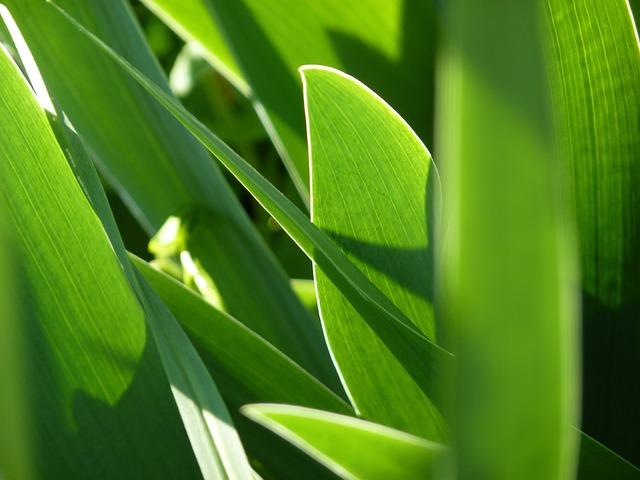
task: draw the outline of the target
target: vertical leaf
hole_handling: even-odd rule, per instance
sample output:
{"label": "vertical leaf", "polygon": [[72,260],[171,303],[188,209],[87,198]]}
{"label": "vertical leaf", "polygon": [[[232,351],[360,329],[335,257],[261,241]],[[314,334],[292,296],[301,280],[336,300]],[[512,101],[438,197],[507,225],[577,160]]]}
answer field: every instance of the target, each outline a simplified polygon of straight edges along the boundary
{"label": "vertical leaf", "polygon": [[563,211],[553,137],[547,110],[548,101],[538,27],[541,12],[535,2],[504,2],[491,0],[483,2],[452,1],[447,4],[446,19],[450,34],[443,56],[442,86],[439,123],[442,127],[441,150],[444,183],[445,231],[440,249],[443,260],[440,293],[447,327],[453,330],[457,360],[453,407],[457,470],[460,478],[523,479],[565,479],[574,476],[576,460],[576,433],[568,425],[577,421],[578,404],[577,346],[576,249],[572,244],[567,212]]}
{"label": "vertical leaf", "polygon": [[583,428],[608,446],[636,463],[640,462],[640,410],[636,407],[640,402],[640,364],[637,360],[637,346],[640,342],[640,200],[640,52],[635,27],[625,0],[581,2],[565,0],[549,0],[546,4],[549,57],[554,96],[554,109],[560,133],[560,147],[570,176],[580,244],[583,296],[584,379]]}

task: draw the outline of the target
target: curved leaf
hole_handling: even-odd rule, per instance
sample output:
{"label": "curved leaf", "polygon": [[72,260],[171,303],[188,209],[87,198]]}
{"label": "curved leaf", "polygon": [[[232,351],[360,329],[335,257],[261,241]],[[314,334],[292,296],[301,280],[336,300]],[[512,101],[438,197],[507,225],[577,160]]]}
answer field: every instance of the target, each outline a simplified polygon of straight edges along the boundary
{"label": "curved leaf", "polygon": [[[431,159],[428,151],[406,123],[378,96],[355,79],[331,68],[306,66],[302,68],[307,116],[311,170],[312,221],[332,238],[354,264],[429,338],[436,338],[432,301],[432,257],[427,229],[427,216],[431,217],[431,196],[428,192]],[[326,336],[346,389],[360,413],[366,418],[439,441],[445,437],[443,424],[430,401],[403,366],[385,346],[385,338],[379,338],[321,270],[316,268],[315,275],[321,316]],[[418,368],[427,363],[427,358],[417,356],[413,360]]]}
{"label": "curved leaf", "polygon": [[[426,141],[430,142],[432,134],[433,68],[437,27],[435,14],[430,3],[422,0],[329,0],[319,4],[313,0],[214,0],[188,0],[189,7],[200,14],[188,16],[172,6],[169,0],[145,0],[154,11],[161,11],[163,20],[170,16],[169,25],[179,31],[191,30],[211,55],[224,62],[230,69],[237,64],[250,88],[258,113],[298,187],[302,197],[308,200],[309,177],[300,80],[297,73],[299,67],[306,64],[320,64],[335,67],[359,78],[376,90],[408,120]],[[233,62],[224,61],[218,53],[220,35],[223,39],[233,56]],[[215,31],[216,42],[209,41],[211,31]],[[227,77],[234,83],[235,77]]]}
{"label": "curved leaf", "polygon": [[446,454],[447,448],[442,445],[380,425],[354,418],[311,409],[287,405],[258,404],[244,406],[241,413],[280,435],[332,470],[342,478],[353,479],[383,480],[388,479],[426,479],[435,478],[436,465],[440,457]]}

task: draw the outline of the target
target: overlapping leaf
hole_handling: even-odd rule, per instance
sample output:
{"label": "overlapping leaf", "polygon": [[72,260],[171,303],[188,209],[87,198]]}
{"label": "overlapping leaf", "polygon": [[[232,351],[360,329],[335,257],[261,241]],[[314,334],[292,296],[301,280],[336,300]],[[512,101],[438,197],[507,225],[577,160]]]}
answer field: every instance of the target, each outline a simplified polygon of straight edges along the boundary
{"label": "overlapping leaf", "polygon": [[[435,396],[446,379],[446,373],[452,361],[452,356],[429,340],[406,317],[358,268],[351,263],[334,243],[316,227],[289,201],[257,172],[173,99],[146,78],[107,46],[65,13],[60,11],[92,41],[98,45],[135,78],[166,108],[190,130],[251,193],[305,252],[343,293],[376,333],[385,343],[423,390]],[[416,357],[422,361],[416,362]]]}
{"label": "overlapping leaf", "polygon": [[[291,290],[283,272],[265,246],[208,154],[171,115],[149,98],[136,82],[115,66],[90,42],[83,41],[75,28],[70,25],[44,0],[7,0],[7,5],[23,33],[52,95],[57,99],[79,133],[86,141],[103,174],[117,190],[149,234],[153,234],[172,215],[187,215],[193,211],[206,212],[195,226],[188,247],[214,281],[230,312],[328,384],[337,385],[338,381],[319,330]],[[168,85],[125,4],[120,0],[105,3],[80,0],[61,0],[60,4],[86,23],[167,92]],[[229,251],[234,251],[233,263],[229,264]]]}

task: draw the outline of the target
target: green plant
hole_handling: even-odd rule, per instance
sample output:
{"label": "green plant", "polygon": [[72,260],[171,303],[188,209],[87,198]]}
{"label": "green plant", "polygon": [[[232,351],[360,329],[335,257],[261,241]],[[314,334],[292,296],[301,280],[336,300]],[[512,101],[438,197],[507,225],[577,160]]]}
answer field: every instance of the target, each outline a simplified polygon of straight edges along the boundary
{"label": "green plant", "polygon": [[[192,92],[208,62],[251,102],[291,178],[280,178],[264,159],[271,156],[245,103],[210,87],[204,99],[190,105],[214,133],[177,102],[128,5],[119,1],[5,0],[5,43],[22,66],[27,82],[4,49],[0,54],[0,178],[3,254],[1,261],[0,408],[0,472],[10,478],[326,478],[640,478],[638,469],[577,428],[638,463],[638,362],[633,360],[640,298],[638,224],[640,52],[630,7],[623,1],[474,2],[452,1],[438,8],[427,1],[144,0],[146,5],[187,42],[171,74],[174,88],[181,76]],[[271,248],[295,270],[307,274],[309,265],[291,258],[293,246],[278,242],[259,213],[249,218],[207,149],[259,203],[313,263],[313,299],[292,285]],[[151,238],[152,263],[127,252],[103,185],[116,191]],[[593,332],[606,332],[606,349],[593,340]],[[579,363],[584,348],[582,401]],[[284,195],[265,176],[283,185]],[[239,156],[216,132],[243,153]]]}

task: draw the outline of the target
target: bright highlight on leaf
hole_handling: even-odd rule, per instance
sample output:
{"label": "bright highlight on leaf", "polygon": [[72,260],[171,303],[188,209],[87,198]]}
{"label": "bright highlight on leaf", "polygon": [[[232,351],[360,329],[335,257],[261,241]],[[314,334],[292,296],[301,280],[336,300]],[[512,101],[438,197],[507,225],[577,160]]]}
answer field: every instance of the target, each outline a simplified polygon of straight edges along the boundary
{"label": "bright highlight on leaf", "polygon": [[437,469],[437,465],[448,452],[447,447],[396,430],[373,423],[332,413],[289,405],[256,404],[243,407],[242,411],[244,415],[272,430],[324,464],[342,478],[380,480],[392,478],[397,479],[416,479],[433,478]]}

